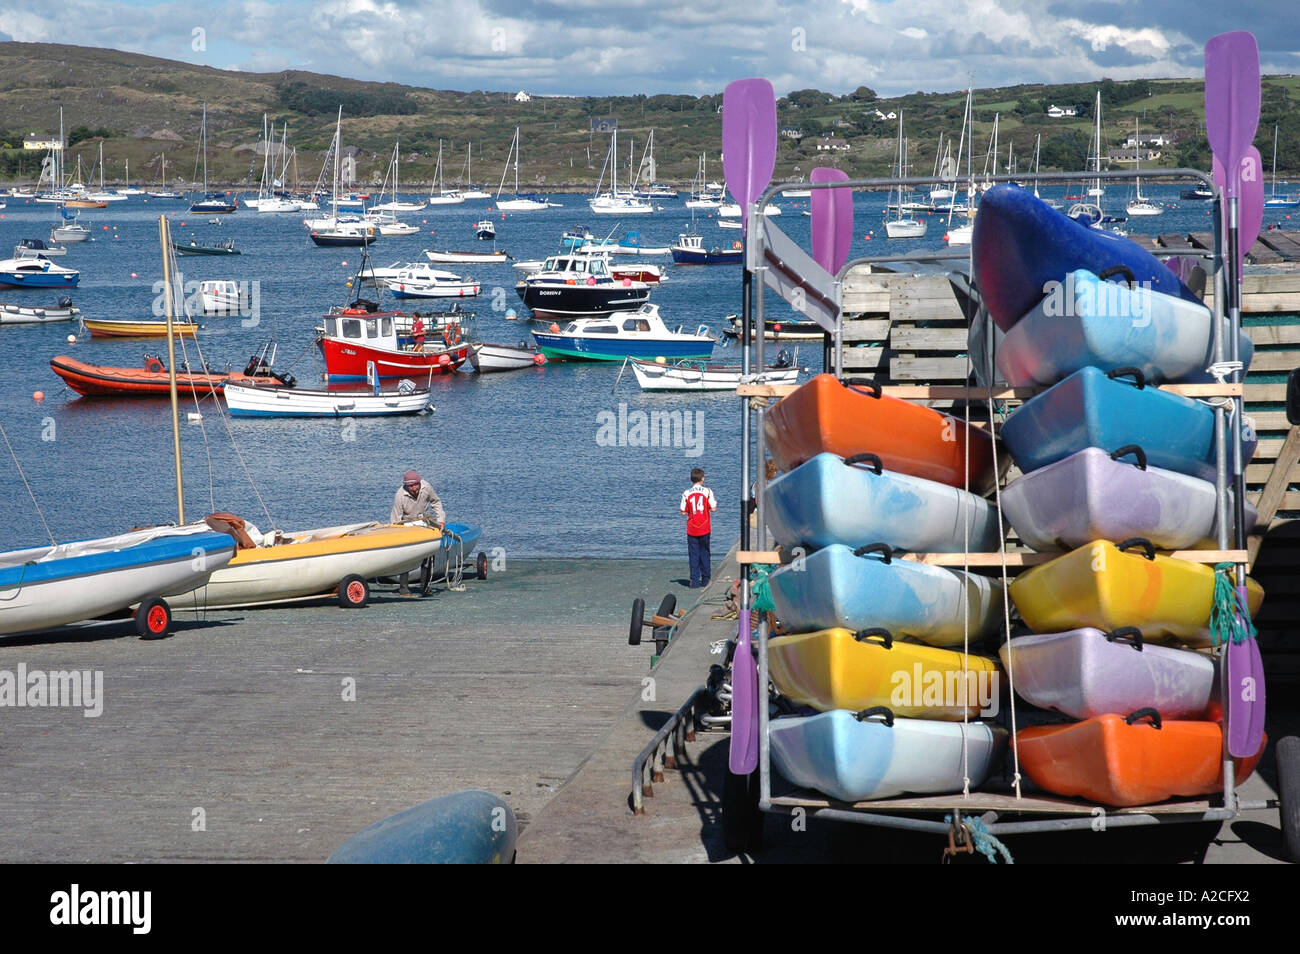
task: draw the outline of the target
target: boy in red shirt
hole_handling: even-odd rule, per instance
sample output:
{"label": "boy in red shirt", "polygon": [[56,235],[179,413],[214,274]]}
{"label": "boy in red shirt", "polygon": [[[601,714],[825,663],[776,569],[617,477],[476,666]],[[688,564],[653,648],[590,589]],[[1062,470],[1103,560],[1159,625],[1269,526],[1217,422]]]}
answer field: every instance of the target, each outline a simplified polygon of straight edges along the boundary
{"label": "boy in red shirt", "polygon": [[703,485],[705,474],[701,468],[694,468],[691,473],[692,486],[682,493],[680,512],[687,520],[688,549],[690,569],[690,588],[707,586],[711,578],[710,555],[711,512],[717,510],[717,502],[712,491]]}

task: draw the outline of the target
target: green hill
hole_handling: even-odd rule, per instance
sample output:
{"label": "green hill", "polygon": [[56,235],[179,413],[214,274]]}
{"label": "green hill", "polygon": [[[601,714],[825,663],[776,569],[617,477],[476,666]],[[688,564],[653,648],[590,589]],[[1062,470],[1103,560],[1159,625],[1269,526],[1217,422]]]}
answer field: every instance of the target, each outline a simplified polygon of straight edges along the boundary
{"label": "green hill", "polygon": [[[416,193],[429,187],[440,138],[444,145],[444,178],[453,181],[463,167],[467,143],[473,143],[474,179],[496,187],[516,124],[522,131],[521,185],[585,189],[594,184],[608,149],[608,135],[591,131],[593,118],[616,116],[619,121],[622,179],[626,183],[630,146],[638,157],[651,128],[655,134],[658,179],[685,185],[694,176],[700,152],[707,153],[709,178],[720,178],[720,93],[698,97],[672,94],[613,97],[535,97],[529,102],[515,102],[515,91],[445,91],[302,72],[250,73],[217,69],[119,51],[61,45],[4,42],[0,48],[0,176],[7,180],[35,180],[42,154],[20,148],[28,134],[57,135],[60,106],[69,132],[68,169],[75,169],[78,155],[88,175],[103,140],[107,181],[120,182],[128,159],[134,182],[157,182],[164,152],[171,183],[199,177],[198,149],[203,103],[208,105],[210,180],[240,187],[258,180],[261,164],[254,151],[265,112],[278,128],[288,121],[290,146],[298,149],[297,178],[306,188],[315,183],[340,104],[344,107],[343,145],[357,147],[358,183],[379,183],[396,139],[402,142],[404,188]],[[1029,85],[975,91],[974,168],[982,171],[995,113],[1000,113],[999,163],[1005,165],[1010,142],[1022,173],[1031,166],[1035,140],[1041,134],[1043,169],[1080,169],[1093,134],[1092,102],[1098,89],[1102,90],[1106,145],[1117,148],[1132,131],[1136,116],[1144,133],[1175,137],[1156,165],[1208,167],[1200,80],[1152,80],[1059,86]],[[903,110],[913,172],[930,173],[940,135],[959,137],[965,92],[917,93],[887,100],[862,87],[845,97],[813,90],[791,91],[778,102],[780,123],[802,132],[802,140],[780,139],[777,177],[805,176],[816,165],[834,164],[855,176],[888,175],[895,151],[896,121],[876,116]],[[1257,147],[1270,163],[1273,123],[1280,123],[1279,173],[1300,173],[1300,78],[1266,77]],[[848,144],[848,151],[818,151],[817,139],[830,134]],[[1044,110],[1051,104],[1080,108],[1075,118],[1050,119]]]}

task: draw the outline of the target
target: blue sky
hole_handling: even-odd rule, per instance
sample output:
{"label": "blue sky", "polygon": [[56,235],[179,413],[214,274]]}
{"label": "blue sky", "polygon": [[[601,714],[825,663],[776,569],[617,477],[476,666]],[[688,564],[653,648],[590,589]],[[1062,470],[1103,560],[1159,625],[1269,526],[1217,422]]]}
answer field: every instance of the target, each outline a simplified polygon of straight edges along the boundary
{"label": "blue sky", "polygon": [[455,0],[66,0],[40,5],[23,0],[0,0],[0,34],[16,40],[110,47],[218,67],[266,72],[297,69],[446,89],[525,90],[542,94],[706,93],[719,91],[733,78],[762,74],[781,92],[811,86],[842,94],[864,84],[885,95],[964,88],[970,71],[977,87],[1033,83],[1203,75],[1203,43],[1216,32],[1249,29],[1259,38],[1264,73],[1300,73],[1300,20],[1294,2],[1243,3],[1203,0],[898,0],[714,0],[704,3],[675,0]]}

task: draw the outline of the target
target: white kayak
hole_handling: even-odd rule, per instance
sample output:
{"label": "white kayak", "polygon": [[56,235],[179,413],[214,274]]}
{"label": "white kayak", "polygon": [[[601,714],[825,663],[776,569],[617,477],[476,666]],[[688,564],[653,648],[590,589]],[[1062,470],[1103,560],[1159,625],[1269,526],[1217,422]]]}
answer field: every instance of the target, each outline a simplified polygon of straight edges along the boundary
{"label": "white kayak", "polygon": [[834,799],[846,802],[888,798],[908,793],[919,795],[961,792],[968,775],[972,788],[982,784],[1000,763],[1008,734],[1002,728],[981,722],[966,723],[897,718],[884,709],[870,709],[858,714],[841,709],[812,716],[774,719],[768,726],[773,762],[780,773],[796,785],[820,791]]}
{"label": "white kayak", "polygon": [[1003,664],[1012,674],[1017,694],[1035,706],[1056,710],[1079,720],[1149,708],[1157,709],[1165,719],[1195,719],[1204,716],[1214,684],[1215,668],[1211,658],[1191,650],[1145,643],[1137,629],[1130,627],[1108,633],[1092,628],[1017,637],[998,650]]}

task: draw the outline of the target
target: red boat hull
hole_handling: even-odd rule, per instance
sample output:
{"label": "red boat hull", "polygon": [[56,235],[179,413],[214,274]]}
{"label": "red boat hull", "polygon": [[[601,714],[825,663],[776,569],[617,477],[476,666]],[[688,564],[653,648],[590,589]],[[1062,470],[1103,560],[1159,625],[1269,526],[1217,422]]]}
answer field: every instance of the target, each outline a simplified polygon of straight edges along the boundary
{"label": "red boat hull", "polygon": [[[92,365],[66,356],[57,356],[51,360],[51,369],[61,377],[70,388],[85,396],[165,396],[170,394],[170,381],[167,371]],[[248,376],[241,373],[193,373],[179,372],[177,376],[178,392],[201,396],[222,388],[227,381],[275,387],[283,386],[279,380],[268,375]]]}
{"label": "red boat hull", "polygon": [[366,345],[353,339],[344,339],[322,336],[319,340],[329,378],[333,380],[365,380],[367,376],[367,363],[374,362],[379,378],[424,378],[431,374],[452,373],[468,359],[469,345],[463,341],[451,346],[427,345],[423,351],[389,350]]}

